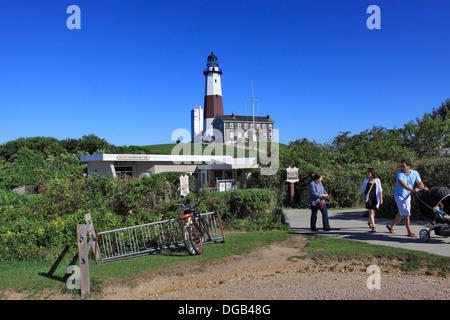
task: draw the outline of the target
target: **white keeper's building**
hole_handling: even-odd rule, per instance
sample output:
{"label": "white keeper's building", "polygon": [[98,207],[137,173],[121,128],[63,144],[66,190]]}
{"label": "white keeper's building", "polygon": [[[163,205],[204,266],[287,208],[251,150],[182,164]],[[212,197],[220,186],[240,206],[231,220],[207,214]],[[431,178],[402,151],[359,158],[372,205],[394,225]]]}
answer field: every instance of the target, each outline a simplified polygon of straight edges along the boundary
{"label": "white keeper's building", "polygon": [[96,154],[92,155],[81,156],[81,161],[87,163],[88,167],[88,175],[99,174],[105,176],[119,177],[122,178],[126,176],[136,178],[164,172],[174,172],[187,173],[193,175],[196,179],[196,188],[201,188],[202,186],[218,188],[225,182],[230,186],[236,186],[237,182],[247,179],[252,169],[259,167],[255,158],[234,158],[230,156],[177,155],[114,154]]}

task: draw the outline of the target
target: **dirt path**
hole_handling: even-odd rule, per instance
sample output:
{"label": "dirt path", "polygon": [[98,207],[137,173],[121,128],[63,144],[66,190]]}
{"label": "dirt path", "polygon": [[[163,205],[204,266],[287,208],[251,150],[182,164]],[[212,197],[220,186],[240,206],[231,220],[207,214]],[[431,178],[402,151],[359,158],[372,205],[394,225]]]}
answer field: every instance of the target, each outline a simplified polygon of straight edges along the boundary
{"label": "dirt path", "polygon": [[[396,261],[347,261],[343,264],[332,261],[318,263],[308,258],[302,249],[308,239],[301,236],[294,236],[283,242],[257,249],[250,253],[238,256],[234,256],[211,263],[205,264],[192,263],[188,265],[177,266],[154,272],[144,274],[132,280],[110,281],[101,285],[100,292],[92,292],[88,299],[101,300],[156,300],[160,299],[169,300],[278,300],[321,299],[387,299],[391,300],[416,299],[425,300],[429,299],[450,300],[450,280],[431,276],[404,275],[395,267]],[[370,275],[366,271],[369,264],[379,265],[381,269],[381,288],[370,290],[367,286],[367,280]],[[73,299],[72,295],[66,294],[43,292],[32,299]],[[4,293],[3,299],[26,299],[26,293]]]}
{"label": "dirt path", "polygon": [[205,299],[224,300],[250,300],[338,299],[450,299],[450,279],[410,275],[404,276],[397,268],[389,267],[385,274],[381,273],[381,289],[367,289],[367,265],[360,264],[356,261],[340,265],[330,261],[325,264],[319,264],[307,258],[302,249],[307,241],[303,236],[297,236],[280,243],[258,249],[248,254],[232,257],[207,265],[193,265],[190,273],[175,269],[162,272],[158,277],[141,279],[138,285],[130,286],[122,286],[110,285],[104,289],[101,299],[186,299],[201,300]]}

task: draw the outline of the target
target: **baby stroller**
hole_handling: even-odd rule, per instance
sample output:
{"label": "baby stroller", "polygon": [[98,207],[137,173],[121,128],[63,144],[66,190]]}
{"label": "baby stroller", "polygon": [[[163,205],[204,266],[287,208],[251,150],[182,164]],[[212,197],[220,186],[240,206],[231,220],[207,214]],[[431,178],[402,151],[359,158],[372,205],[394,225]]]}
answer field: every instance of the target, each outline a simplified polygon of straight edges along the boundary
{"label": "baby stroller", "polygon": [[419,235],[420,239],[425,242],[429,240],[431,231],[434,230],[436,236],[450,237],[450,216],[447,214],[450,213],[450,189],[446,187],[433,187],[428,191],[422,191],[416,194],[419,201],[419,207],[421,211],[426,217],[434,219],[429,229],[424,229],[420,230]]}

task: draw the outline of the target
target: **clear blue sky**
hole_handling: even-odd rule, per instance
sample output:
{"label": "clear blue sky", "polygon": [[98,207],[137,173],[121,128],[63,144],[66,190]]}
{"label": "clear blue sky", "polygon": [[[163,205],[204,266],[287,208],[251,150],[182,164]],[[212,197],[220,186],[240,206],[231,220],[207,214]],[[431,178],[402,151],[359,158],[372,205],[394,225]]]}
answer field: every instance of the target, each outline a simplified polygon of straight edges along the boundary
{"label": "clear blue sky", "polygon": [[[352,135],[379,125],[388,128],[398,127],[440,106],[450,95],[450,1],[378,0],[269,0],[108,0],[4,0],[0,9],[0,144],[22,137],[46,136],[59,139],[78,138],[92,133],[116,145],[142,145],[171,143],[171,133],[178,128],[190,129],[190,111],[195,104],[203,105],[205,80],[202,72],[211,50],[217,55],[223,72],[222,82],[224,114],[251,115],[251,77],[254,81],[257,116],[270,115],[280,133],[280,142],[286,143],[303,138],[327,143],[341,132],[350,131]],[[81,8],[81,30],[70,30],[66,27],[67,7],[73,4]],[[368,6],[375,4],[381,8],[381,30],[369,30],[366,25]]]}

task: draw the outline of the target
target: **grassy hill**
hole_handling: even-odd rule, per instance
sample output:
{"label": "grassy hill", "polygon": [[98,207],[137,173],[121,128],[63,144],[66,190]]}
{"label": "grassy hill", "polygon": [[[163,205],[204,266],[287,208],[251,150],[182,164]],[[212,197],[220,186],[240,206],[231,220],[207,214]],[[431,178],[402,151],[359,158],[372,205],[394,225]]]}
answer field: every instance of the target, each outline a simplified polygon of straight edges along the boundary
{"label": "grassy hill", "polygon": [[[112,153],[125,154],[172,154],[173,149],[176,147],[175,154],[198,154],[198,146],[192,143],[184,143],[180,144],[165,144],[142,146],[127,146],[115,147],[107,151]],[[216,144],[207,146],[202,144],[201,149],[201,154],[206,155],[220,155],[220,149],[223,155],[229,155],[235,157],[242,157],[242,153],[246,155],[243,157],[249,157],[250,151],[249,143],[239,146],[232,146],[216,143]],[[279,143],[280,152],[286,150],[289,146]],[[271,148],[270,143],[267,148],[269,151]]]}

